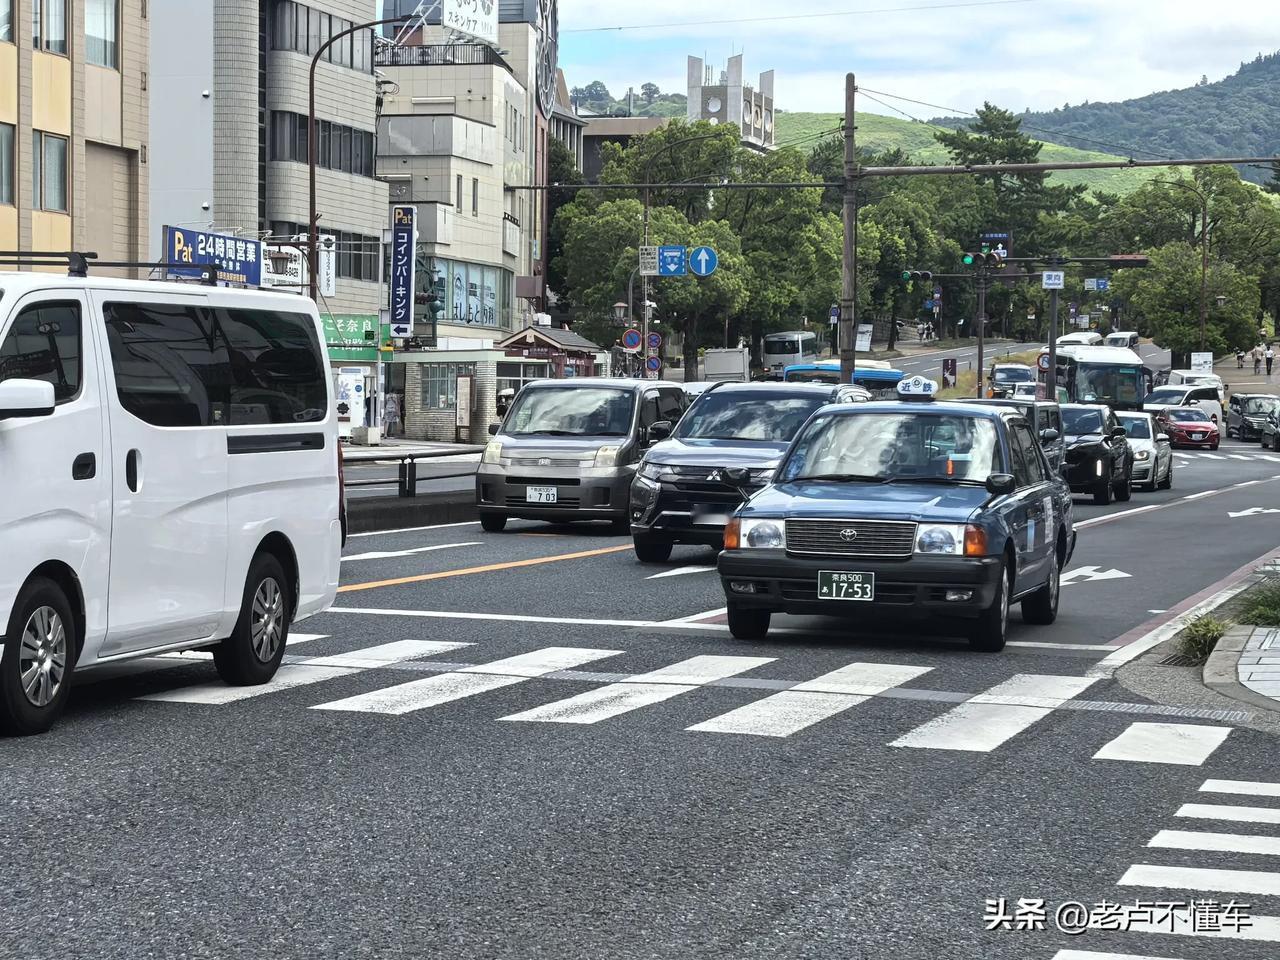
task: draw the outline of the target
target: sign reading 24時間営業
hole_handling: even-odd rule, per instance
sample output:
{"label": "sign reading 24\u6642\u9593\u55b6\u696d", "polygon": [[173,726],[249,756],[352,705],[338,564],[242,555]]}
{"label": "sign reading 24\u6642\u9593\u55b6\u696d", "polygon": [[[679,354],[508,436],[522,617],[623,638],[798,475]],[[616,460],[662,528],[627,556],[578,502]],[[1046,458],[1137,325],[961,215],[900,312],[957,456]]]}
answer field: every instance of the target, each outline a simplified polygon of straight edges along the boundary
{"label": "sign reading 24\u6642\u9593\u55b6\u696d", "polygon": [[192,268],[202,265],[213,265],[217,271],[217,279],[222,282],[254,286],[261,286],[263,252],[262,243],[258,240],[192,230],[182,227],[164,226],[164,262],[175,265],[167,269],[170,274],[198,276],[200,271]]}

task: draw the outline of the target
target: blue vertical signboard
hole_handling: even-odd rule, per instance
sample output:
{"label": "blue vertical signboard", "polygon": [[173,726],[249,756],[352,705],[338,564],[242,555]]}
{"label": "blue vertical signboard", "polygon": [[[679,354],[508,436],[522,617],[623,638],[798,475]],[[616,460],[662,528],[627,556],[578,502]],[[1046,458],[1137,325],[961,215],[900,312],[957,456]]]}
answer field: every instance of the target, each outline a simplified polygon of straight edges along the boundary
{"label": "blue vertical signboard", "polygon": [[414,315],[416,207],[409,205],[392,206],[391,218],[392,230],[392,243],[390,271],[390,331],[392,337],[403,338],[412,336]]}

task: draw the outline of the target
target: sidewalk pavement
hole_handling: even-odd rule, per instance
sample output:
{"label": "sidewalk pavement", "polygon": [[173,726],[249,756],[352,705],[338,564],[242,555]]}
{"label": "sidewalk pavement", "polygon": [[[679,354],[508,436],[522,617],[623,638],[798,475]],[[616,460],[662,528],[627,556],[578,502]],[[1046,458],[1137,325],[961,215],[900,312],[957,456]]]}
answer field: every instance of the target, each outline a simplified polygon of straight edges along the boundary
{"label": "sidewalk pavement", "polygon": [[[1203,681],[1206,686],[1221,694],[1267,710],[1280,712],[1280,628],[1238,624],[1230,628],[1217,644],[1203,667]],[[1243,590],[1267,580],[1274,580],[1280,572],[1280,551],[1243,579]]]}

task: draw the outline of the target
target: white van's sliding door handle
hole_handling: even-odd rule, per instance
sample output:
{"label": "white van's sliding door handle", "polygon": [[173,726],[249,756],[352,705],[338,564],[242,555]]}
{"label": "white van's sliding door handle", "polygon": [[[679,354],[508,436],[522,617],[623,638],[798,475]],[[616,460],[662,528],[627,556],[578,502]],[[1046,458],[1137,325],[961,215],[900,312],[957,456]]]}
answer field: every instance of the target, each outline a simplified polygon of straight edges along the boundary
{"label": "white van's sliding door handle", "polygon": [[92,479],[96,473],[96,458],[94,453],[87,452],[81,454],[74,459],[72,469],[73,480],[85,480]]}
{"label": "white van's sliding door handle", "polygon": [[132,492],[137,493],[139,489],[139,468],[140,452],[136,449],[131,449],[127,452],[125,465],[126,481],[127,485]]}

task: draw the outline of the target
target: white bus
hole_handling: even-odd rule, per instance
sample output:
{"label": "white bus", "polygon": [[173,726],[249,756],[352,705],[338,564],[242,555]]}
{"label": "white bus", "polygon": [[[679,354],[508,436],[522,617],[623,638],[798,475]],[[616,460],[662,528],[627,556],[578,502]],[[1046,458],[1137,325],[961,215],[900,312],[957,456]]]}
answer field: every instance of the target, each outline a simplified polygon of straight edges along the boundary
{"label": "white bus", "polygon": [[775,333],[766,335],[763,342],[763,361],[765,369],[771,378],[781,379],[785,368],[790,365],[814,362],[817,358],[818,341],[815,332],[798,330]]}

